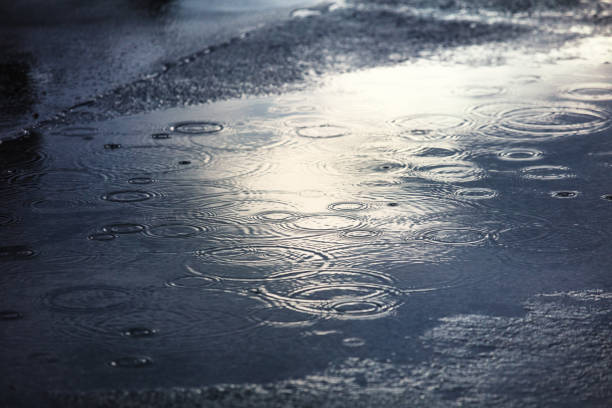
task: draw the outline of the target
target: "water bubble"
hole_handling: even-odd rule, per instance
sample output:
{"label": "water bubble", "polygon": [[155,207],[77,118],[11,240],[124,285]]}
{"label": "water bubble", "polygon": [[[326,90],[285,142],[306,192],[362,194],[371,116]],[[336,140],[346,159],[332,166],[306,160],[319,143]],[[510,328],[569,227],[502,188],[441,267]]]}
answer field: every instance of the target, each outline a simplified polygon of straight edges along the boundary
{"label": "water bubble", "polygon": [[106,310],[123,308],[132,300],[131,292],[123,288],[112,286],[106,286],[88,285],[86,286],[77,286],[57,289],[50,292],[46,296],[46,301],[49,307],[56,310],[70,312],[98,312]]}
{"label": "water bubble", "polygon": [[136,338],[152,337],[153,336],[158,332],[156,331],[158,330],[144,327],[130,327],[132,328],[128,328],[121,331],[121,334],[127,337]]}
{"label": "water bubble", "polygon": [[117,237],[113,234],[109,233],[96,233],[88,236],[89,241],[90,240],[101,241],[108,241],[113,240]]}
{"label": "water bubble", "polygon": [[600,197],[605,200],[612,201],[612,194],[605,194]]}
{"label": "water bubble", "polygon": [[612,84],[608,83],[584,83],[580,84],[576,84],[565,88],[561,90],[561,97],[584,101],[603,101],[612,100]]}
{"label": "water bubble", "polygon": [[310,138],[335,138],[347,135],[351,132],[346,128],[339,126],[325,124],[323,125],[297,128],[296,133],[300,136]]}
{"label": "water bubble", "polygon": [[152,139],[157,140],[164,140],[169,139],[171,138],[170,134],[166,133],[155,133],[151,135]]}
{"label": "water bubble", "polygon": [[578,196],[580,192],[576,191],[554,191],[556,192],[551,192],[550,195],[555,198],[567,199],[568,198],[574,198]]}
{"label": "water bubble", "polygon": [[344,212],[361,211],[367,209],[371,207],[366,203],[360,202],[336,202],[338,203],[333,203],[328,206],[328,209],[334,211]]}
{"label": "water bubble", "polygon": [[122,357],[112,361],[108,363],[111,367],[128,368],[140,368],[150,366],[153,362],[151,358],[146,356],[129,356],[127,357]]}
{"label": "water bubble", "polygon": [[366,343],[364,339],[357,337],[350,337],[342,340],[342,344],[347,347],[361,347],[365,345]]}
{"label": "water bubble", "polygon": [[111,143],[103,145],[105,146],[103,147],[108,150],[113,150],[121,148],[121,144]]}
{"label": "water bubble", "polygon": [[216,122],[208,121],[191,121],[187,122],[184,122],[173,124],[170,129],[174,132],[192,135],[201,135],[217,133],[224,129],[223,125]]}
{"label": "water bubble", "polygon": [[543,155],[543,152],[539,150],[530,148],[509,148],[503,150],[498,153],[498,157],[502,160],[511,161],[533,161],[541,159]]}
{"label": "water bubble", "polygon": [[12,310],[4,310],[0,311],[0,320],[17,320],[23,318],[22,314],[16,311]]}
{"label": "water bubble", "polygon": [[534,166],[528,167],[521,169],[520,173],[522,177],[526,179],[539,180],[557,180],[562,179],[573,178],[576,176],[571,171],[571,169],[565,166],[553,166],[544,165],[540,166]]}
{"label": "water bubble", "polygon": [[122,190],[118,191],[110,192],[102,196],[102,199],[109,201],[122,203],[137,202],[144,201],[149,199],[153,197],[153,194],[145,191],[137,190]]}
{"label": "water bubble", "polygon": [[460,199],[477,200],[490,199],[495,198],[499,193],[495,190],[487,188],[463,188],[455,191],[455,196]]}

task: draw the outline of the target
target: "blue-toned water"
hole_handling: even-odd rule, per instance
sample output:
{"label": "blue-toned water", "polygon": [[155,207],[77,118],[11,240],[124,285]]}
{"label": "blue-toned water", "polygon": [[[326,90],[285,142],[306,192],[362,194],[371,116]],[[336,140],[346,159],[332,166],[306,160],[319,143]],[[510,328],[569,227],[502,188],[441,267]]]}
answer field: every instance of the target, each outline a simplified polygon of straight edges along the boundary
{"label": "blue-toned water", "polygon": [[[564,49],[572,58],[507,53],[505,63],[469,65],[428,59],[324,77],[321,86],[269,96],[252,97],[94,120],[87,105],[30,131],[26,138],[3,143],[0,179],[1,359],[6,370],[0,383],[4,392],[134,390],[250,383],[271,383],[302,378],[313,389],[329,390],[329,380],[345,391],[374,389],[388,393],[417,389],[430,406],[472,395],[504,394],[495,383],[485,390],[458,384],[461,378],[499,378],[489,370],[526,360],[520,344],[524,340],[536,356],[545,356],[538,341],[571,345],[569,329],[582,336],[589,330],[568,324],[573,312],[579,322],[597,318],[600,333],[609,333],[610,249],[612,222],[612,93],[609,38],[596,37],[571,43]],[[578,306],[556,309],[561,323],[550,323],[558,304],[546,312],[542,294],[554,299],[577,299],[607,306],[585,315]],[[539,363],[516,372],[535,379],[548,371],[555,382],[562,377],[555,363]],[[594,353],[609,362],[609,338],[595,337]],[[456,53],[478,58],[483,48],[466,47]],[[582,347],[584,364],[591,364],[592,350]],[[491,354],[499,347],[509,354]]]}

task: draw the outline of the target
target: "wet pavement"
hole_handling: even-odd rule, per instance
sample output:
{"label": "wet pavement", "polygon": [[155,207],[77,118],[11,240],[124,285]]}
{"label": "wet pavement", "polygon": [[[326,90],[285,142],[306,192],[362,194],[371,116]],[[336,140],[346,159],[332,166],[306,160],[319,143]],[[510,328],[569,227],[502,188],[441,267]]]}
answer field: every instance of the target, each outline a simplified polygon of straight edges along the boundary
{"label": "wet pavement", "polygon": [[[610,257],[612,132],[611,48],[608,2],[534,1],[433,2],[367,1],[319,4],[236,3],[231,9],[219,2],[131,2],[115,7],[29,15],[15,5],[7,50],[2,70],[2,142],[0,146],[1,390],[3,406],[555,406],[608,406],[612,400],[612,342]],[[65,54],[50,53],[51,46],[67,42]],[[79,25],[92,34],[77,42]]]}

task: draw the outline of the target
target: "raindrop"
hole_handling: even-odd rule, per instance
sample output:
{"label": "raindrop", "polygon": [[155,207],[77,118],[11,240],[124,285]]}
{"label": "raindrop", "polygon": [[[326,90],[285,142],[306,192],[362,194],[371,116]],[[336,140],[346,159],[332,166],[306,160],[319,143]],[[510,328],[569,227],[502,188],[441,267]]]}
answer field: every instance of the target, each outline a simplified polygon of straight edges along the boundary
{"label": "raindrop", "polygon": [[148,200],[154,196],[150,193],[145,191],[135,190],[122,190],[108,193],[102,196],[102,199],[109,201],[123,203],[134,202],[138,202]]}
{"label": "raindrop", "polygon": [[122,357],[112,361],[108,364],[112,367],[125,368],[140,368],[144,367],[149,366],[153,363],[152,359],[150,357],[142,356],[129,356],[127,357]]}
{"label": "raindrop", "polygon": [[174,132],[192,135],[200,135],[217,133],[223,130],[224,126],[216,122],[206,121],[191,121],[185,122],[177,123],[171,126],[171,130]]}

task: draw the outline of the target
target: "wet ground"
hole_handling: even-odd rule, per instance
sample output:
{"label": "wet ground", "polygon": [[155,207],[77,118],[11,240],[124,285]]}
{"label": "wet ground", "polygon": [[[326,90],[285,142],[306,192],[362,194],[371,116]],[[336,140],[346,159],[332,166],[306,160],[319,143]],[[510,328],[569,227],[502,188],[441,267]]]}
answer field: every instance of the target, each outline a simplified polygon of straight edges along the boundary
{"label": "wet ground", "polygon": [[328,4],[237,3],[230,10],[221,2],[127,2],[113,7],[65,8],[39,15],[13,5],[2,68],[2,141],[0,145],[1,393],[3,406],[555,406],[608,406],[612,400],[612,279],[610,275],[612,132],[611,48],[608,2],[534,1],[435,2],[365,1]]}

